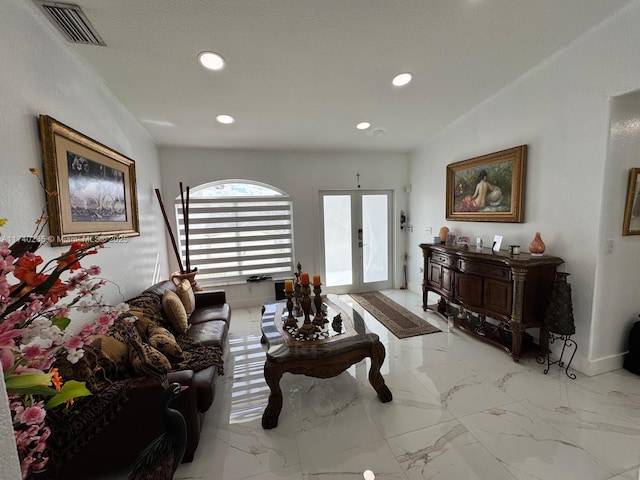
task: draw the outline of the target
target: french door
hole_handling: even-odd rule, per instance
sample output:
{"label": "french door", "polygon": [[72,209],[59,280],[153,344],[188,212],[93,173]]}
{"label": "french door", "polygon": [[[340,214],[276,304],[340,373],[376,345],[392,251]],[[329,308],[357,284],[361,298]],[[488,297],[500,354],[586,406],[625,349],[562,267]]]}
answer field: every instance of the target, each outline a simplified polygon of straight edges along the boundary
{"label": "french door", "polygon": [[322,247],[324,268],[323,291],[330,293],[352,293],[392,288],[392,229],[390,223],[392,216],[392,191],[376,191],[356,190],[354,191],[320,191],[320,201],[323,231],[323,243]]}

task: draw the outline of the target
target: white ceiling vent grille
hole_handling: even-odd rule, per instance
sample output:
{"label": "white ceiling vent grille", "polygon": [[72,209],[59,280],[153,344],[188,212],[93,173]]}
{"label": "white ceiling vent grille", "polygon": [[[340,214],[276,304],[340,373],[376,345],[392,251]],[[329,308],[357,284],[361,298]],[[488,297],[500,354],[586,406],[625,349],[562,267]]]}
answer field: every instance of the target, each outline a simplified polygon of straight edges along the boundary
{"label": "white ceiling vent grille", "polygon": [[34,1],[49,18],[58,29],[70,42],[75,43],[107,46],[89,21],[78,5],[38,0]]}

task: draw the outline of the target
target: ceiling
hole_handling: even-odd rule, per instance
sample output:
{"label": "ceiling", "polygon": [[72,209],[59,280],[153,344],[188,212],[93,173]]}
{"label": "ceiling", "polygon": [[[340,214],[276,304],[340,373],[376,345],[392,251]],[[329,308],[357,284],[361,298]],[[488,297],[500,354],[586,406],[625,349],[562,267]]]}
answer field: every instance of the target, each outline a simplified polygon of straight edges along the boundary
{"label": "ceiling", "polygon": [[[70,49],[93,68],[116,97],[131,111],[160,146],[179,146],[279,150],[372,150],[409,152],[467,112],[630,2],[628,0],[111,0],[69,0],[79,5],[108,46],[68,44]],[[196,62],[201,51],[215,51],[226,59],[226,68],[219,72],[207,71]],[[405,71],[414,73],[414,81],[405,87],[391,87],[392,76]],[[216,123],[216,114],[232,114],[237,121],[229,126]],[[366,119],[373,124],[368,131],[356,130],[355,124]]]}

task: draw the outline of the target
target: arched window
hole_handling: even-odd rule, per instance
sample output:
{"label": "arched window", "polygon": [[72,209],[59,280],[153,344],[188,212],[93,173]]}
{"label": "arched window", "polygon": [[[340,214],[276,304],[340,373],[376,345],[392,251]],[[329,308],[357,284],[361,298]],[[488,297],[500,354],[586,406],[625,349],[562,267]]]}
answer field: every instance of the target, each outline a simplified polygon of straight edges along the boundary
{"label": "arched window", "polygon": [[[198,283],[202,285],[218,285],[246,280],[249,276],[276,276],[281,278],[292,276],[294,270],[292,204],[289,196],[275,187],[247,180],[224,180],[204,184],[189,190],[189,254],[191,268],[198,267]],[[186,239],[181,196],[175,199],[176,216],[179,230],[178,240],[182,257],[186,259]]]}

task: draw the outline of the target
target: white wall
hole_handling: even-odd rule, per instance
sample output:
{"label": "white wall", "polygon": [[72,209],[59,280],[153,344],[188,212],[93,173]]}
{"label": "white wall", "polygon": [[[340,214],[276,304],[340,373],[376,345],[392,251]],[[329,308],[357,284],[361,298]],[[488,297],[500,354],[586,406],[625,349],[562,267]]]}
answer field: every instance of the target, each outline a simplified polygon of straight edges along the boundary
{"label": "white wall", "polygon": [[[357,189],[356,173],[360,172],[360,182],[362,189],[394,189],[395,204],[394,208],[395,260],[394,284],[397,289],[401,284],[402,256],[405,250],[406,235],[400,232],[398,216],[401,209],[406,209],[407,202],[406,183],[408,175],[408,155],[392,153],[362,153],[332,152],[312,153],[214,150],[210,149],[160,148],[163,199],[166,205],[172,204],[174,198],[179,195],[179,182],[192,187],[221,179],[244,179],[262,182],[276,187],[291,195],[294,206],[294,231],[296,261],[300,261],[305,272],[322,274],[319,229],[319,202],[318,191],[325,189]],[[232,307],[248,305],[260,305],[274,298],[274,289],[271,282],[225,287],[227,298]],[[172,208],[168,213],[175,226],[175,221]],[[177,270],[177,263],[171,258],[173,268]]]}
{"label": "white wall", "polygon": [[[518,244],[526,248],[537,230],[541,233],[549,254],[566,259],[560,270],[569,272],[577,330],[574,338],[580,347],[573,365],[585,374],[594,374],[620,367],[624,350],[622,339],[627,334],[630,312],[639,310],[637,296],[613,297],[615,290],[636,290],[639,258],[629,252],[637,252],[640,239],[621,239],[622,207],[625,194],[623,166],[617,164],[615,178],[602,196],[608,146],[610,97],[640,88],[640,60],[635,47],[640,41],[640,2],[634,3],[465,115],[413,153],[410,165],[411,182],[414,188],[409,200],[417,230],[410,242],[413,256],[419,256],[418,244],[427,238],[423,228],[432,227],[436,232],[442,224],[469,237],[483,236],[486,242],[496,234],[504,235],[503,245]],[[521,144],[529,144],[526,186],[525,224],[445,222],[445,173],[447,164]],[[611,258],[620,258],[615,274],[602,275],[604,265],[600,266],[608,238],[613,238],[617,247],[625,246],[626,257],[620,259],[623,250],[615,248]],[[420,291],[419,262],[411,262],[410,289]]]}
{"label": "white wall", "polygon": [[[0,77],[0,143],[2,147],[0,183],[0,216],[10,220],[0,231],[7,237],[31,235],[46,198],[37,181],[28,171],[29,166],[42,167],[37,119],[39,114],[46,114],[135,160],[137,173],[141,236],[130,239],[129,243],[110,246],[89,260],[102,267],[103,277],[117,283],[125,297],[133,296],[153,281],[156,276],[167,277],[166,247],[161,217],[152,197],[153,187],[160,185],[157,149],[149,136],[100,81],[66,50],[66,43],[31,2],[10,1],[0,4],[0,29],[3,39],[0,46],[3,73]],[[19,474],[11,473],[14,444],[3,440],[0,444],[0,470],[5,478],[19,478]],[[0,401],[0,430],[11,426],[4,402]],[[62,253],[65,249],[43,246],[39,253],[48,258]],[[115,290],[107,289],[107,300],[118,300]]]}
{"label": "white wall", "polygon": [[[640,240],[639,236],[621,236],[624,209],[630,169],[640,166],[640,92],[615,97],[611,102],[611,123],[608,154],[606,159],[600,232],[603,241],[614,240],[614,250],[610,255],[605,248],[598,259],[596,274],[596,291],[601,292],[600,300],[594,307],[593,338],[599,340],[594,342],[592,354],[594,358],[613,359],[617,361],[619,352],[627,351],[628,345],[628,334],[633,323],[638,320],[640,310],[637,299],[638,293],[638,283],[632,274],[640,268],[640,255],[638,255]],[[618,280],[622,276],[623,281]]]}

